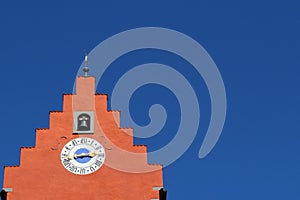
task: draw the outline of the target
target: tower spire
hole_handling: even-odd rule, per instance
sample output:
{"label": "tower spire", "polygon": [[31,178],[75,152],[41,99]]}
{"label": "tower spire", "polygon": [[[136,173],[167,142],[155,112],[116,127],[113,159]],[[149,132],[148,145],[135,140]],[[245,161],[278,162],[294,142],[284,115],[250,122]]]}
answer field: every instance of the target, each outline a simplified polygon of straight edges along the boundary
{"label": "tower spire", "polygon": [[85,65],[83,69],[84,75],[84,76],[88,76],[89,69],[88,66],[88,56],[89,55],[85,54]]}

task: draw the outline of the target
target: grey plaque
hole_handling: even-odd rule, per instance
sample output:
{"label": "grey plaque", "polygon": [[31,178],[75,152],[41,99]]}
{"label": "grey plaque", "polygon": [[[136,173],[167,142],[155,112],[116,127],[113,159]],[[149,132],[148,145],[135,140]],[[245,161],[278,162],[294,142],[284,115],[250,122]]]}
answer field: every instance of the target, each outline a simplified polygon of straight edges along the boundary
{"label": "grey plaque", "polygon": [[82,134],[89,134],[94,132],[94,112],[90,111],[81,111],[79,112],[74,112],[73,125],[73,133]]}

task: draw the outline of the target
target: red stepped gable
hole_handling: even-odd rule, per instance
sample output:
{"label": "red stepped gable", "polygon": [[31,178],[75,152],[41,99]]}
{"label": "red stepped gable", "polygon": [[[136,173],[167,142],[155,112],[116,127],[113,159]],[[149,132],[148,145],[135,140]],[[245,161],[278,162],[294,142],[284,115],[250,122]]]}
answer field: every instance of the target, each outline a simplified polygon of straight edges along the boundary
{"label": "red stepped gable", "polygon": [[[133,145],[133,130],[129,128],[119,128],[120,114],[118,111],[107,111],[107,96],[95,94],[95,77],[78,77],[76,81],[76,94],[63,96],[63,111],[59,112],[50,112],[50,116],[49,129],[36,129],[36,146],[31,148],[21,148],[20,165],[15,167],[5,167],[3,188],[7,193],[7,200],[80,200],[84,199],[93,200],[98,200],[102,199],[109,200],[144,200],[159,199],[159,189],[163,187],[162,173],[162,169],[161,165],[149,165],[147,162],[147,151],[146,146],[137,146]],[[75,119],[76,117],[75,112],[86,111],[94,113],[94,125],[91,124],[92,133],[86,133],[78,131],[78,134],[74,134]],[[88,143],[94,143],[91,148],[95,148],[95,151],[90,150],[86,152],[77,153],[72,150],[68,151],[65,145],[69,142],[77,138],[78,143],[84,137],[89,138]],[[83,169],[75,166],[69,163],[76,163],[79,159],[86,160],[84,164],[94,161],[97,163]],[[98,141],[104,149],[94,147]],[[85,126],[91,125],[84,122],[80,121]],[[88,173],[84,175],[74,174],[76,173]],[[78,152],[84,151],[78,147]],[[103,149],[105,153],[105,158],[102,154]],[[77,122],[83,119],[78,117]],[[74,169],[75,173],[69,172]],[[62,161],[66,162],[64,167]],[[78,172],[81,170],[85,172]]]}

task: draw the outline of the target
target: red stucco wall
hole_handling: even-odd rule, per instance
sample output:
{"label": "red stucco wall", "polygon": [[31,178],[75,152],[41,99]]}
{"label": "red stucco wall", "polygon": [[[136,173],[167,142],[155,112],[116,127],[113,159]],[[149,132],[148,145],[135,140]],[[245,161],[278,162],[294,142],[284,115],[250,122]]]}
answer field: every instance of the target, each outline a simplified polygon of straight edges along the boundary
{"label": "red stucco wall", "polygon": [[[12,188],[14,192],[8,193],[8,200],[51,200],[55,199],[78,200],[86,199],[91,200],[141,200],[145,199],[158,198],[158,191],[154,191],[152,187],[162,187],[162,167],[159,165],[150,165],[147,163],[146,146],[133,146],[133,130],[129,128],[125,129],[119,128],[119,112],[115,111],[107,111],[107,95],[95,95],[95,81],[94,77],[78,77],[76,87],[76,95],[64,95],[63,112],[50,112],[50,116],[49,129],[36,129],[36,143],[35,147],[29,148],[21,148],[20,162],[20,166],[12,167],[5,167],[4,172],[4,188]],[[69,172],[62,166],[60,158],[60,153],[63,146],[71,139],[82,136],[73,134],[73,111],[95,111],[95,129],[94,134],[84,136],[96,139],[104,146],[106,153],[106,159],[104,164],[99,170],[92,174],[86,175],[76,175]],[[142,172],[144,173],[133,173],[131,172]]]}

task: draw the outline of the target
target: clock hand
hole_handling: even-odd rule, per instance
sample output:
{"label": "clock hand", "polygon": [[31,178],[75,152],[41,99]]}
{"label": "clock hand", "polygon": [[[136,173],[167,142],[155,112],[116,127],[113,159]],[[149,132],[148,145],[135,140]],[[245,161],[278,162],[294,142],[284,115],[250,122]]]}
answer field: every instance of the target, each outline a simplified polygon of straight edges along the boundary
{"label": "clock hand", "polygon": [[75,158],[82,157],[93,157],[97,155],[97,152],[90,152],[88,153],[82,153],[78,155],[74,155]]}
{"label": "clock hand", "polygon": [[64,158],[66,160],[70,160],[75,159],[79,157],[85,157],[85,154],[74,154],[73,156],[69,155]]}
{"label": "clock hand", "polygon": [[88,156],[91,157],[95,157],[97,154],[98,156],[97,152],[93,151],[95,152],[89,152]]}
{"label": "clock hand", "polygon": [[70,160],[83,157],[94,157],[99,154],[96,153],[98,152],[91,152],[87,153],[75,154],[72,156],[70,155],[66,156],[65,160],[66,159]]}
{"label": "clock hand", "polygon": [[74,154],[74,158],[76,159],[77,158],[85,157],[89,155],[85,153],[80,153],[82,154]]}
{"label": "clock hand", "polygon": [[68,155],[63,159],[67,160],[71,160],[75,157],[74,156]]}

